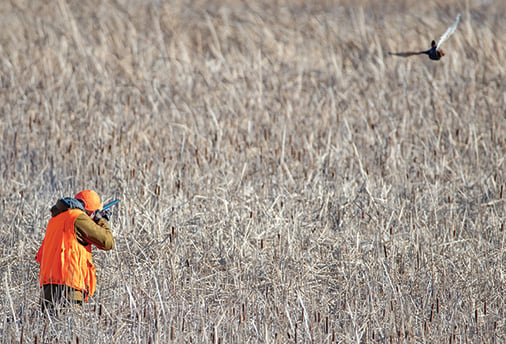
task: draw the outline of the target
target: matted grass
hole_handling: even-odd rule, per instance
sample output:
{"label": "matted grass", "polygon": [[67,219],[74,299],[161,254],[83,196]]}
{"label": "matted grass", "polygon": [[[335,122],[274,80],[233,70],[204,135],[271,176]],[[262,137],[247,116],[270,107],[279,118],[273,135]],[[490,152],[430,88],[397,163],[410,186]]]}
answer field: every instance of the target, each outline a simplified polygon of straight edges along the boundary
{"label": "matted grass", "polygon": [[[504,342],[506,338],[505,158],[506,154],[506,6],[500,1],[439,2],[435,1],[193,1],[22,1],[0,2],[0,277],[0,343],[145,343],[192,342],[197,343],[376,342]],[[106,200],[117,196],[121,201],[112,218],[117,247],[111,252],[94,252],[98,273],[98,292],[82,311],[47,320],[39,311],[36,252],[42,240],[52,204],[61,196],[70,196],[84,188],[95,188]],[[458,12],[463,16],[457,31],[443,46],[447,56],[437,63],[421,56],[405,59],[387,55],[388,51],[427,49],[453,22]]]}

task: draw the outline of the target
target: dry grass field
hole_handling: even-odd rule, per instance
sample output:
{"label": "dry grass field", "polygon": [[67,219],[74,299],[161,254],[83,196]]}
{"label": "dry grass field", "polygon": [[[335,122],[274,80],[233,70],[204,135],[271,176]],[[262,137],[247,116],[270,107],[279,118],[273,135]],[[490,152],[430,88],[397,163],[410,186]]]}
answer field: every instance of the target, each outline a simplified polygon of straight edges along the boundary
{"label": "dry grass field", "polygon": [[[497,0],[435,1],[228,0],[167,1],[143,0],[0,1],[0,343],[506,343],[506,48],[506,2]],[[51,205],[60,197],[73,195],[84,188],[94,188],[107,200],[120,198],[112,219],[117,247],[111,252],[94,251],[98,280],[97,294],[82,310],[47,319],[39,312],[38,263],[33,259],[44,235]],[[460,12],[462,16],[457,32],[442,46],[447,55],[437,63],[422,55],[406,58],[387,55],[389,51],[429,49]]]}

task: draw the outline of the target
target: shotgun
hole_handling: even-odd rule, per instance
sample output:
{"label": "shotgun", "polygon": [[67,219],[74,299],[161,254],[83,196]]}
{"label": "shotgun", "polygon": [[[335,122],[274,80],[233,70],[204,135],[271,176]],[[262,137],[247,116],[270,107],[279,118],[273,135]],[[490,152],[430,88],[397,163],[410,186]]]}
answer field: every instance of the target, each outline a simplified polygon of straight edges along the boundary
{"label": "shotgun", "polygon": [[96,223],[100,218],[104,218],[105,220],[109,221],[109,220],[111,213],[110,208],[118,203],[119,203],[119,199],[116,199],[108,203],[103,206],[102,210],[97,210],[94,215],[93,218],[93,219]]}

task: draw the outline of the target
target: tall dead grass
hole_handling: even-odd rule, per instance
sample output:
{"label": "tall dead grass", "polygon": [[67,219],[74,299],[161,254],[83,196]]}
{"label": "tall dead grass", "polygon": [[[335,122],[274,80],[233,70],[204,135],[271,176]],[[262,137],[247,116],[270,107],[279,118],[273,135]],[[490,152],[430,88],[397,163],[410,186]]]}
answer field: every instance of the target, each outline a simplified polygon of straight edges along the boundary
{"label": "tall dead grass", "polygon": [[[297,1],[168,1],[27,1],[0,3],[0,174],[0,267],[3,291],[0,295],[0,342],[205,343],[272,342],[501,342],[505,340],[505,204],[504,199],[506,142],[505,51],[505,6],[498,1],[441,2]],[[117,248],[110,252],[94,252],[98,269],[98,293],[81,311],[46,320],[38,309],[37,265],[33,258],[42,239],[52,203],[83,188],[95,188],[106,198],[118,197],[122,200],[113,218]],[[408,59],[388,57],[387,51],[424,49],[446,29],[460,11],[463,20],[454,36],[444,46],[447,56],[437,64],[421,56]]]}

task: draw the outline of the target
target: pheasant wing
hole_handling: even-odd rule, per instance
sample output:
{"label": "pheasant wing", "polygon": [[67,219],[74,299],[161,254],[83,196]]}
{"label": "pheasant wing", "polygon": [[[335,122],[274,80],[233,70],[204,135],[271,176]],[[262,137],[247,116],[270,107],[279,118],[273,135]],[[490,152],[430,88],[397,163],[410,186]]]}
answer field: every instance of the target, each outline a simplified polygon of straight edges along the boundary
{"label": "pheasant wing", "polygon": [[446,31],[441,37],[438,42],[436,48],[437,51],[439,51],[441,44],[446,40],[455,32],[460,19],[460,13],[459,13],[456,18],[456,20],[454,24],[449,27]]}

